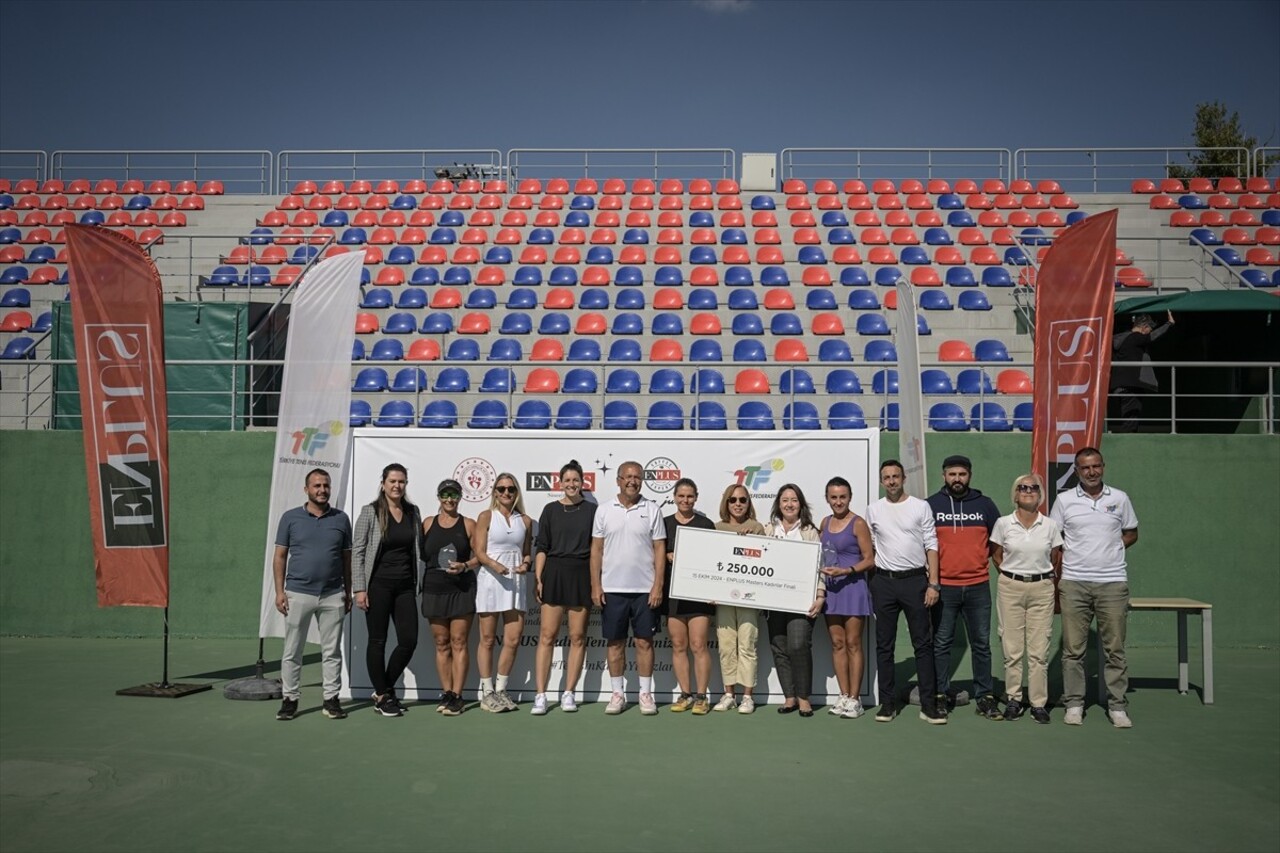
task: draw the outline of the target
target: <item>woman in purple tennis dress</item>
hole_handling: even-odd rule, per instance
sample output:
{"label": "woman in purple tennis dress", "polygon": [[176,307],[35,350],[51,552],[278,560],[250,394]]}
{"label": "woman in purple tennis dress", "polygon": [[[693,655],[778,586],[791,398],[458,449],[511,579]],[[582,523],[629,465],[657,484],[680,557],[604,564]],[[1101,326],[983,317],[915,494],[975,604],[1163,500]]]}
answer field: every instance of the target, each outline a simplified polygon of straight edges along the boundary
{"label": "woman in purple tennis dress", "polygon": [[874,565],[874,551],[869,527],[865,521],[850,510],[851,486],[843,477],[833,477],[826,486],[826,500],[833,513],[821,523],[820,532],[823,549],[823,573],[827,592],[825,617],[831,642],[833,665],[841,696],[828,712],[846,718],[857,718],[865,712],[859,698],[864,668],[864,655],[862,645],[864,619],[874,611],[865,573]]}

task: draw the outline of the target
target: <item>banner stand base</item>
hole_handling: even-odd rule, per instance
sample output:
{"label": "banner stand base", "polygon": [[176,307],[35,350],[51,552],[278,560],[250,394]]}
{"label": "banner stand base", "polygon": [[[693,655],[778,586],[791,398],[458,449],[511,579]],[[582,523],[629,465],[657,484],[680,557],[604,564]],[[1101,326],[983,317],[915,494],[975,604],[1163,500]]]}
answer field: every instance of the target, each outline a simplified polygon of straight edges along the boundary
{"label": "banner stand base", "polygon": [[233,700],[278,700],[282,698],[282,687],[279,679],[269,679],[259,676],[237,679],[230,682],[224,687],[224,697]]}
{"label": "banner stand base", "polygon": [[116,695],[123,696],[133,696],[159,698],[178,698],[213,689],[211,684],[182,684],[163,682],[165,683],[150,683],[122,689],[116,691]]}

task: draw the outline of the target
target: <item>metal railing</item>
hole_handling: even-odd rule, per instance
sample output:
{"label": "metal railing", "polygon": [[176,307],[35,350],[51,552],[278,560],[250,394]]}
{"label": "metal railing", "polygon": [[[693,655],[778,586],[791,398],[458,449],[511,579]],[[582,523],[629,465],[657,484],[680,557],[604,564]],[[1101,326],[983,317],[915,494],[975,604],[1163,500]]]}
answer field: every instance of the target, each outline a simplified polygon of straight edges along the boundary
{"label": "metal railing", "polygon": [[[1057,181],[1065,192],[1104,192],[1129,193],[1133,180],[1169,177],[1171,168],[1192,168],[1190,157],[1195,151],[1184,146],[1175,148],[1162,147],[1146,148],[1019,148],[1014,153],[1014,176],[1034,182],[1045,178]],[[1198,150],[1234,154],[1238,175],[1243,178],[1252,174],[1253,158],[1247,148],[1222,147]]]}
{"label": "metal railing", "polygon": [[474,171],[471,176],[482,179],[501,179],[506,173],[501,150],[495,149],[416,149],[358,150],[354,149],[320,150],[293,149],[280,151],[276,157],[277,193],[288,194],[299,181],[350,180],[362,179],[371,181],[420,179],[430,182],[436,178],[438,170],[468,169]]}
{"label": "metal railing", "polygon": [[[657,400],[680,400],[687,424],[698,402],[713,400],[723,405],[728,424],[734,424],[738,404],[754,400],[768,400],[780,427],[785,405],[812,401],[824,424],[831,402],[859,402],[868,423],[874,427],[886,406],[897,399],[896,393],[874,392],[869,381],[862,394],[828,394],[817,381],[811,393],[793,372],[790,392],[780,390],[786,371],[814,372],[842,367],[855,368],[862,375],[899,368],[896,362],[805,364],[802,368],[791,362],[675,364],[671,362],[572,363],[593,373],[597,390],[589,393],[538,393],[519,390],[532,371],[550,366],[546,363],[494,361],[478,365],[472,362],[354,362],[351,367],[353,379],[363,367],[420,368],[430,375],[450,366],[476,369],[509,368],[516,374],[509,391],[446,393],[422,389],[415,392],[353,392],[353,399],[400,399],[412,401],[415,423],[429,400],[458,400],[458,426],[464,426],[480,399],[503,401],[510,427],[522,400],[543,400],[551,404],[553,421],[560,401],[581,400],[592,403],[593,427],[601,428],[605,402],[624,399],[636,404],[641,425],[647,416],[647,404]],[[1113,363],[1113,368],[1124,365],[1169,369],[1168,387],[1143,396],[1143,431],[1172,433],[1207,432],[1276,434],[1276,396],[1280,362],[1165,362]],[[171,429],[197,424],[200,429],[244,430],[275,427],[273,403],[280,391],[260,389],[258,370],[278,371],[284,362],[276,359],[251,360],[169,360],[167,366],[201,366],[228,370],[225,390],[169,388],[170,403],[183,396],[226,400],[223,413],[170,414]],[[10,429],[75,428],[79,415],[57,415],[56,395],[77,393],[53,388],[53,370],[61,366],[74,370],[74,359],[4,361],[6,381],[0,389],[0,426]],[[986,424],[979,414],[985,403],[1000,402],[1012,429],[1015,403],[1031,401],[1030,395],[1008,395],[985,390],[996,385],[996,372],[1011,368],[1032,372],[1031,362],[966,363],[921,361],[921,369],[981,369],[985,375],[978,394],[924,394],[926,420],[933,404],[950,402],[960,404],[974,431],[1009,431],[999,424]],[[722,373],[749,367],[763,371],[770,381],[770,394],[700,393],[688,387],[688,378],[696,370],[709,367]],[[675,367],[686,380],[686,392],[613,394],[605,392],[610,372],[621,370],[655,370]],[[1234,389],[1229,392],[1201,390],[1207,387]],[[556,363],[565,372],[568,363]],[[371,405],[375,417],[380,406]]]}
{"label": "metal railing", "polygon": [[947,180],[997,178],[1007,180],[1011,177],[1012,155],[1010,149],[996,148],[827,148],[790,147],[782,149],[780,174],[784,180],[794,178],[809,180],[827,178],[833,179],[866,178],[899,180],[911,178],[926,180],[936,178]]}
{"label": "metal railing", "polygon": [[506,163],[511,179],[565,177],[578,174],[584,177],[601,179],[618,178],[629,180],[640,178],[678,178],[737,179],[738,157],[733,148],[515,148],[507,151]]}
{"label": "metal railing", "polygon": [[0,151],[0,177],[13,180],[32,179],[43,181],[47,175],[47,166],[48,154],[42,150],[30,149],[6,149]]}
{"label": "metal railing", "polygon": [[53,179],[67,179],[91,177],[95,179],[190,180],[199,182],[220,181],[227,194],[269,194],[273,185],[273,154],[266,150],[59,150],[52,153],[49,163],[49,177]]}

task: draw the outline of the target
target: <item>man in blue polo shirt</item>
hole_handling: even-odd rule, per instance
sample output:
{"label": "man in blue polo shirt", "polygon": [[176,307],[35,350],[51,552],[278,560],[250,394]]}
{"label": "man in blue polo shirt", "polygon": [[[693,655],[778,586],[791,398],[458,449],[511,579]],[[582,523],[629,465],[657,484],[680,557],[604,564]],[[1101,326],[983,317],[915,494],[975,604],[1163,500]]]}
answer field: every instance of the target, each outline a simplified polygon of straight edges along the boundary
{"label": "man in blue polo shirt", "polygon": [[351,606],[351,564],[352,532],[349,518],[345,513],[330,506],[330,475],[318,467],[308,473],[305,480],[306,504],[283,513],[278,526],[273,564],[277,610],[287,618],[281,666],[283,701],[276,719],[286,721],[296,717],[300,695],[299,683],[304,649],[312,617],[316,622],[322,651],[323,695],[322,714],[331,719],[344,719],[347,715],[339,703],[341,668],[340,648],[345,617]]}
{"label": "man in blue polo shirt", "polygon": [[1104,461],[1100,451],[1089,446],[1076,453],[1075,468],[1080,484],[1058,495],[1049,516],[1061,525],[1064,539],[1061,576],[1062,658],[1066,725],[1082,725],[1084,712],[1085,678],[1084,660],[1091,621],[1096,617],[1098,637],[1106,659],[1104,668],[1111,724],[1117,728],[1130,728],[1133,724],[1127,713],[1128,676],[1125,644],[1129,598],[1127,576],[1126,549],[1138,542],[1138,520],[1126,492],[1103,483]]}

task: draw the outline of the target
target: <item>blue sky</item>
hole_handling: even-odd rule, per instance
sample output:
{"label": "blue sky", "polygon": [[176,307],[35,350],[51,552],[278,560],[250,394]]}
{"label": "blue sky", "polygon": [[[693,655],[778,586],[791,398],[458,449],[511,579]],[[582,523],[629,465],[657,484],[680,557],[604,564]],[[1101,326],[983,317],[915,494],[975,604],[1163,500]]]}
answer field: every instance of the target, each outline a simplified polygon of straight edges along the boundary
{"label": "blue sky", "polygon": [[1196,102],[1219,99],[1241,114],[1247,133],[1280,145],[1280,2],[903,2],[899,3],[634,0],[630,2],[182,2],[150,3],[5,0],[0,6],[0,29],[7,33],[0,114],[0,149],[219,149],[727,147],[743,151],[778,151],[785,147],[977,147],[1186,146]]}

